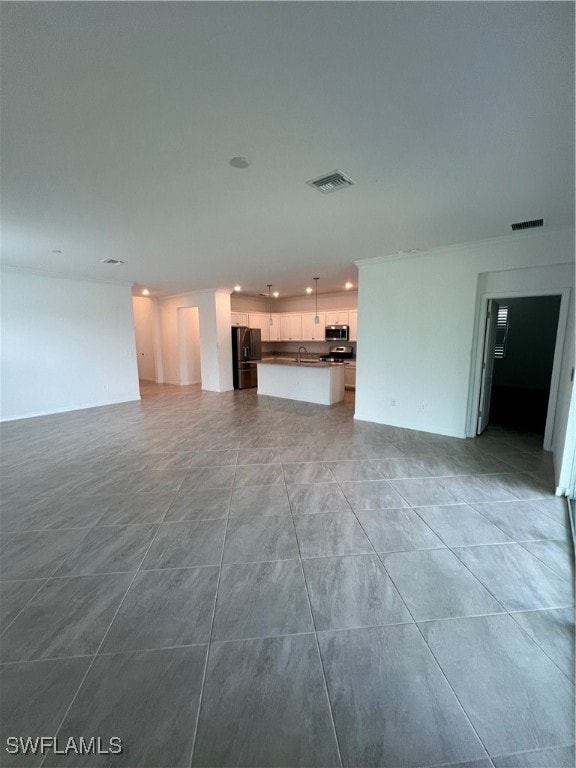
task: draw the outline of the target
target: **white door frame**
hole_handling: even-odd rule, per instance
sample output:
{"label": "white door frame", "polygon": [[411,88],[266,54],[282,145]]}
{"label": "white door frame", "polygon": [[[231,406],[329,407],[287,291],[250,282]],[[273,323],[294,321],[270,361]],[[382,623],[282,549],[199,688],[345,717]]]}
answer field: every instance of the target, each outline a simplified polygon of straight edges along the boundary
{"label": "white door frame", "polygon": [[484,293],[480,297],[480,310],[476,326],[477,331],[476,335],[477,339],[476,348],[473,360],[471,399],[472,406],[470,410],[467,431],[468,436],[475,437],[480,401],[483,351],[489,299],[498,300],[559,295],[561,299],[559,311],[558,324],[550,386],[550,391],[543,445],[544,450],[551,451],[559,387],[570,300],[570,288],[559,288],[557,289],[536,289],[524,291],[516,291],[512,290]]}
{"label": "white door frame", "polygon": [[477,435],[481,434],[488,427],[493,382],[494,360],[494,354],[496,343],[496,335],[498,326],[499,310],[500,306],[495,299],[488,299],[486,325],[484,335],[484,344],[482,362],[482,374],[480,384],[480,392],[476,431]]}

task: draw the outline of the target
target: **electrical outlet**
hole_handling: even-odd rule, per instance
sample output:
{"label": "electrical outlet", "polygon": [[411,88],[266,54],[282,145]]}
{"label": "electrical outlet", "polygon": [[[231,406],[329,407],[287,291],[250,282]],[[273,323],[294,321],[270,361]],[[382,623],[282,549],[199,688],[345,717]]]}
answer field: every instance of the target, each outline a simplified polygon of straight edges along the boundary
{"label": "electrical outlet", "polygon": [[420,404],[419,402],[418,410],[421,412],[425,410],[425,405],[422,401]]}
{"label": "electrical outlet", "polygon": [[390,405],[393,407],[397,406],[396,405],[396,399],[391,399],[390,401]]}

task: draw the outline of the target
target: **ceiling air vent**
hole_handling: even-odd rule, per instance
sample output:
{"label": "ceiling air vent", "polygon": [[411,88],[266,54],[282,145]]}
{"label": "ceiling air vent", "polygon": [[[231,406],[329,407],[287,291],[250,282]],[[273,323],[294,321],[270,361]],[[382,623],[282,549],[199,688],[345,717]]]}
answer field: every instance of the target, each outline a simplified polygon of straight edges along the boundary
{"label": "ceiling air vent", "polygon": [[541,219],[530,220],[511,224],[511,227],[513,231],[523,230],[533,228],[542,227],[544,223],[544,218],[539,218]]}
{"label": "ceiling air vent", "polygon": [[102,263],[114,265],[122,264],[126,263],[124,261],[111,258],[110,259],[106,259],[102,261]]}
{"label": "ceiling air vent", "polygon": [[307,181],[306,183],[324,194],[335,192],[355,184],[355,182],[347,176],[341,170],[336,169],[335,171],[312,180]]}

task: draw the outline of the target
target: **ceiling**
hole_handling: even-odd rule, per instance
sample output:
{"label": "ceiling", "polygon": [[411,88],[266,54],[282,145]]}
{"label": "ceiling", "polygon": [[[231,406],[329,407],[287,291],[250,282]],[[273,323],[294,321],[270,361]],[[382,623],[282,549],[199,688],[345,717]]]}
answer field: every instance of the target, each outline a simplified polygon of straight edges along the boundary
{"label": "ceiling", "polygon": [[[357,279],[354,260],[511,234],[510,223],[544,216],[548,227],[572,226],[574,218],[574,5],[566,2],[455,3],[383,2],[140,3],[2,2],[2,82],[3,262],[9,266],[78,277],[136,283],[162,293],[240,285],[256,295],[270,283],[285,296],[299,293],[319,275],[321,291],[334,291]],[[327,196],[309,187],[306,181],[339,168],[357,185]],[[247,156],[251,167],[241,170],[228,165],[232,156]],[[126,261],[117,267],[101,263],[107,257]]]}

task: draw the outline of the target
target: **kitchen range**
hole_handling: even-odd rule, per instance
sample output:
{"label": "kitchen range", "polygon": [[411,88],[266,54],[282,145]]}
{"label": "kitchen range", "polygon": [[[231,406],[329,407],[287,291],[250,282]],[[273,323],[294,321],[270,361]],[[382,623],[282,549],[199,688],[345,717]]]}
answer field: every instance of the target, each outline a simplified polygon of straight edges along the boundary
{"label": "kitchen range", "polygon": [[353,350],[352,346],[342,345],[340,346],[330,346],[328,355],[321,356],[320,360],[327,362],[338,363],[343,363],[353,359]]}

